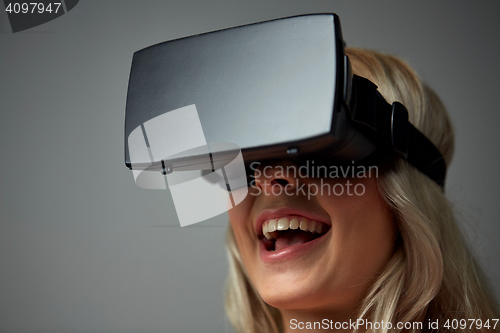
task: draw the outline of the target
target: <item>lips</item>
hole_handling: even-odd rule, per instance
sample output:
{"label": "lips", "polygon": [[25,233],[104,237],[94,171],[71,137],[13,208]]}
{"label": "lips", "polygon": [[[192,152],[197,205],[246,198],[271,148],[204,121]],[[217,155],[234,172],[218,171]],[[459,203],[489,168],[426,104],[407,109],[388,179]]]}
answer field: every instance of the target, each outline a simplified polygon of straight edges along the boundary
{"label": "lips", "polygon": [[266,261],[274,258],[286,256],[300,253],[314,243],[327,233],[331,227],[330,222],[324,217],[313,213],[286,208],[280,209],[268,210],[261,213],[256,220],[255,228],[261,245],[261,258]]}

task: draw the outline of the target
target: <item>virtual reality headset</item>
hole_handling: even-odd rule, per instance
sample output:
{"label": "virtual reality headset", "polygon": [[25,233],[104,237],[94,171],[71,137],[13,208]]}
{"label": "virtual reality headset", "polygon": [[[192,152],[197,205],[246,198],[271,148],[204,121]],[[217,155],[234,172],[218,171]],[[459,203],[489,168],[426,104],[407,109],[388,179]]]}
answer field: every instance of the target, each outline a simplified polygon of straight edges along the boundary
{"label": "virtual reality headset", "polygon": [[[138,51],[133,55],[126,105],[125,132],[125,165],[135,172],[136,180],[147,170],[156,176],[143,182],[143,187],[154,188],[159,176],[178,173],[182,182],[182,171],[195,171],[205,175],[233,162],[248,169],[251,163],[278,160],[304,161],[315,160],[325,164],[345,164],[363,161],[379,150],[389,151],[406,160],[438,184],[444,186],[446,166],[442,156],[436,147],[408,121],[408,112],[401,103],[388,104],[379,93],[375,85],[365,78],[353,74],[349,60],[345,53],[339,18],[334,14],[316,14],[285,18],[216,31],[160,43]],[[231,171],[220,174],[227,186]]]}

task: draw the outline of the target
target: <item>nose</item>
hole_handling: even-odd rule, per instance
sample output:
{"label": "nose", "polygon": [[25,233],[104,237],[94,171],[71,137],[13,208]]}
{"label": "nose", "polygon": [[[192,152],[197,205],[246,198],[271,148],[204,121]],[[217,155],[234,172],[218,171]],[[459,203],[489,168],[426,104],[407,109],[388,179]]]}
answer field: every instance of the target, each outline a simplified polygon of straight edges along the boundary
{"label": "nose", "polygon": [[255,171],[255,185],[261,189],[266,195],[278,195],[299,185],[299,176],[297,173],[297,166],[290,163],[281,163],[279,164],[274,164],[260,165]]}

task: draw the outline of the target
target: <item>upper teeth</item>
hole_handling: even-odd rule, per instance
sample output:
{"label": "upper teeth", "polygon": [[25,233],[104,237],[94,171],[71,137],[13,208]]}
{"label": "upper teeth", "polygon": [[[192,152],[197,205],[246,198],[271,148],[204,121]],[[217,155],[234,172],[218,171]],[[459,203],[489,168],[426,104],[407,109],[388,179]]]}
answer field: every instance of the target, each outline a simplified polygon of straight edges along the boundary
{"label": "upper teeth", "polygon": [[282,217],[277,219],[271,219],[264,222],[262,226],[262,230],[264,235],[267,239],[276,238],[278,234],[274,231],[281,231],[289,229],[293,229],[294,230],[299,228],[304,231],[308,231],[312,233],[322,233],[322,223],[309,220],[303,217]]}

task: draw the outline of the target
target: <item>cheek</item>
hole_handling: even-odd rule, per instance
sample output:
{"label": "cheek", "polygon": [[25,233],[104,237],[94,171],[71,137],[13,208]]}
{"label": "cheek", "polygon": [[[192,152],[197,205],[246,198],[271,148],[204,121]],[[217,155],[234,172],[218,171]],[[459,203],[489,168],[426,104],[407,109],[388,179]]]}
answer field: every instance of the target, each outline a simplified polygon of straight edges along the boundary
{"label": "cheek", "polygon": [[392,212],[379,193],[375,179],[368,179],[355,182],[363,185],[366,191],[360,196],[324,196],[319,199],[323,207],[332,218],[332,236],[330,248],[335,255],[337,271],[355,283],[371,279],[381,271],[392,255],[397,232],[396,224]]}
{"label": "cheek", "polygon": [[254,248],[256,243],[256,236],[253,230],[252,209],[255,200],[255,196],[249,194],[243,201],[233,208],[228,211],[229,218],[235,238],[235,240],[245,264],[248,262],[245,259]]}
{"label": "cheek", "polygon": [[233,208],[228,211],[229,219],[235,232],[243,228],[248,228],[248,225],[251,224],[251,213],[255,198],[255,197],[250,190],[248,194],[244,200],[240,202],[237,206]]}

